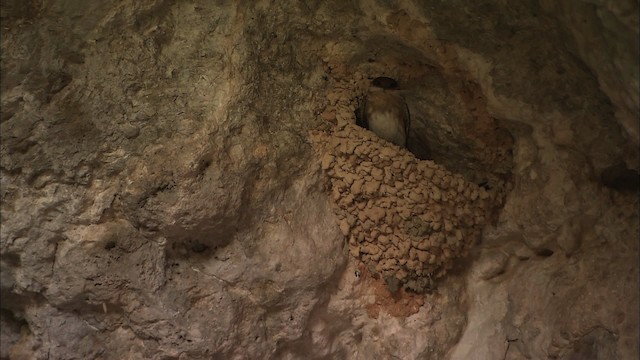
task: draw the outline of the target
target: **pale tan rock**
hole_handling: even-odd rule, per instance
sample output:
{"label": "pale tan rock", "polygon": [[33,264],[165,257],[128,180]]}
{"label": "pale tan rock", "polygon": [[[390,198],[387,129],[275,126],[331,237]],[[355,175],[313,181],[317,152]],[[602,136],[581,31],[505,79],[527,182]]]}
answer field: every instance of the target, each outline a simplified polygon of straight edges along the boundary
{"label": "pale tan rock", "polygon": [[375,208],[368,209],[362,213],[365,213],[367,218],[371,219],[374,223],[378,223],[384,217],[385,213],[385,212],[382,208],[378,207],[373,207]]}
{"label": "pale tan rock", "polygon": [[[410,216],[412,212],[410,207],[408,206],[404,206],[402,207],[398,207],[396,210],[398,214],[404,218],[408,218]],[[399,220],[396,221],[399,222]]]}
{"label": "pale tan rock", "polygon": [[415,247],[419,250],[423,250],[423,251],[427,250],[431,247],[430,243],[428,239],[420,241],[419,241]]}
{"label": "pale tan rock", "polygon": [[450,219],[445,219],[444,222],[444,228],[446,232],[451,232],[453,229],[453,224]]}
{"label": "pale tan rock", "polygon": [[373,168],[371,172],[371,175],[373,179],[379,182],[383,182],[385,173],[383,169],[379,168]]}
{"label": "pale tan rock", "polygon": [[395,154],[397,153],[394,148],[386,147],[380,150],[380,157],[383,158],[392,158],[397,155]]}
{"label": "pale tan rock", "polygon": [[362,190],[363,184],[364,186],[364,181],[359,179],[358,180],[354,180],[353,184],[351,186],[351,193],[356,196],[360,194]]}
{"label": "pale tan rock", "polygon": [[342,195],[341,194],[338,187],[334,187],[332,191],[332,199],[334,202],[338,202],[340,199]]}
{"label": "pale tan rock", "polygon": [[396,187],[390,186],[385,185],[384,190],[385,188],[385,193],[391,195],[396,195],[398,193],[398,189]]}
{"label": "pale tan rock", "polygon": [[418,192],[410,192],[409,195],[409,199],[415,203],[418,203],[423,201],[423,198],[422,193]]}
{"label": "pale tan rock", "polygon": [[332,155],[327,153],[327,154],[324,155],[321,162],[321,166],[323,170],[327,170],[328,169],[332,166],[335,159],[336,158]]}
{"label": "pale tan rock", "polygon": [[372,180],[365,183],[362,188],[365,194],[369,195],[369,196],[377,194],[381,184],[380,182],[375,180]]}
{"label": "pale tan rock", "polygon": [[396,271],[396,274],[395,274],[398,280],[403,280],[408,277],[408,272],[405,270],[401,268]]}
{"label": "pale tan rock", "polygon": [[350,226],[346,220],[347,219],[340,221],[339,226],[341,231],[344,236],[346,236],[349,234],[350,230]]}
{"label": "pale tan rock", "polygon": [[486,191],[487,190],[481,188],[480,190],[479,188],[479,195],[480,199],[485,200],[489,198],[490,197],[490,193]]}
{"label": "pale tan rock", "polygon": [[432,187],[430,191],[429,198],[434,201],[438,202],[440,201],[442,197],[442,193],[441,192],[438,188],[434,187]]}
{"label": "pale tan rock", "polygon": [[416,251],[418,260],[422,263],[426,263],[428,260],[430,255],[429,252],[420,250],[418,250]]}

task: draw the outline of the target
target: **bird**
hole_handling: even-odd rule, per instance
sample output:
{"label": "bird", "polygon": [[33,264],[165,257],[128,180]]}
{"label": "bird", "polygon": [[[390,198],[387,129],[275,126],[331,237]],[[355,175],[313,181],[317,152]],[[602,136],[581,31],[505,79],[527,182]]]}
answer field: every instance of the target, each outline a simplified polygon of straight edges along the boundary
{"label": "bird", "polygon": [[378,77],[374,79],[361,107],[360,119],[357,124],[372,131],[379,137],[397,145],[401,147],[407,148],[410,128],[410,116],[408,107],[404,99],[397,91],[398,85],[397,81],[388,77]]}

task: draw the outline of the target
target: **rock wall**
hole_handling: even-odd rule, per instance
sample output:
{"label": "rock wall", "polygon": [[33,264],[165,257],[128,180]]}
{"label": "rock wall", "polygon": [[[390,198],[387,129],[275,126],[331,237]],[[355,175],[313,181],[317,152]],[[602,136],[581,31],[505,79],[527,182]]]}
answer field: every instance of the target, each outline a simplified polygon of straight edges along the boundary
{"label": "rock wall", "polygon": [[[11,359],[357,359],[400,358],[405,359],[638,358],[638,197],[634,184],[638,168],[638,6],[637,2],[530,1],[514,3],[483,1],[462,4],[436,1],[181,2],[152,0],[90,1],[4,1],[1,11],[0,218],[0,357]],[[504,194],[491,207],[492,218],[447,259],[433,254],[447,274],[418,289],[388,279],[378,261],[363,256],[353,257],[355,228],[346,229],[334,207],[346,194],[318,144],[335,141],[345,129],[381,153],[390,148],[351,125],[370,77],[396,77],[412,114],[411,152],[393,153],[409,162],[449,174],[470,189],[498,189]],[[392,237],[411,231],[411,225],[390,229]],[[371,232],[367,236],[376,243],[385,241]],[[456,216],[457,204],[446,213]],[[339,166],[353,172],[346,161]]]}

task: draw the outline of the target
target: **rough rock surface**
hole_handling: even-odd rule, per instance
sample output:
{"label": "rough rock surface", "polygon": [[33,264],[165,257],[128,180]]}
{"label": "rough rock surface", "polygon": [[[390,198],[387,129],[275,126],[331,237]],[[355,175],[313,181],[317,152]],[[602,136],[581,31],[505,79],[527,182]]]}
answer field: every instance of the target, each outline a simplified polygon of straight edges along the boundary
{"label": "rough rock surface", "polygon": [[[635,359],[638,355],[638,196],[633,187],[609,180],[610,168],[639,171],[637,1],[493,1],[456,2],[401,0],[234,2],[141,0],[105,1],[8,1],[1,4],[0,122],[0,357],[12,359],[525,359]],[[322,163],[308,136],[311,130],[333,133],[351,123],[371,77],[396,77],[412,113],[411,153],[475,186],[497,189],[504,183],[504,205],[466,257],[455,259],[433,293],[421,294],[401,289],[391,294],[384,278],[348,254],[349,242],[335,214]]]}

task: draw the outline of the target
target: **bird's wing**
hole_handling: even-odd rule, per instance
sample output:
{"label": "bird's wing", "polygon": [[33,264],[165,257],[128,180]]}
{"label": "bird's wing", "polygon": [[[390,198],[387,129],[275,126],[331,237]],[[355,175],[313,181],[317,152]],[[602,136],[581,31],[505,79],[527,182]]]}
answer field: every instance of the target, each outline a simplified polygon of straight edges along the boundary
{"label": "bird's wing", "polygon": [[411,121],[409,109],[407,104],[405,100],[404,102],[405,122],[404,127],[405,125],[405,132],[406,136],[405,143],[405,148],[408,148],[408,144],[410,135],[410,125]]}
{"label": "bird's wing", "polygon": [[366,110],[367,100],[366,95],[363,99],[362,103],[358,110],[358,115],[356,119],[356,124],[366,129],[368,129],[369,128],[368,123],[366,116]]}

